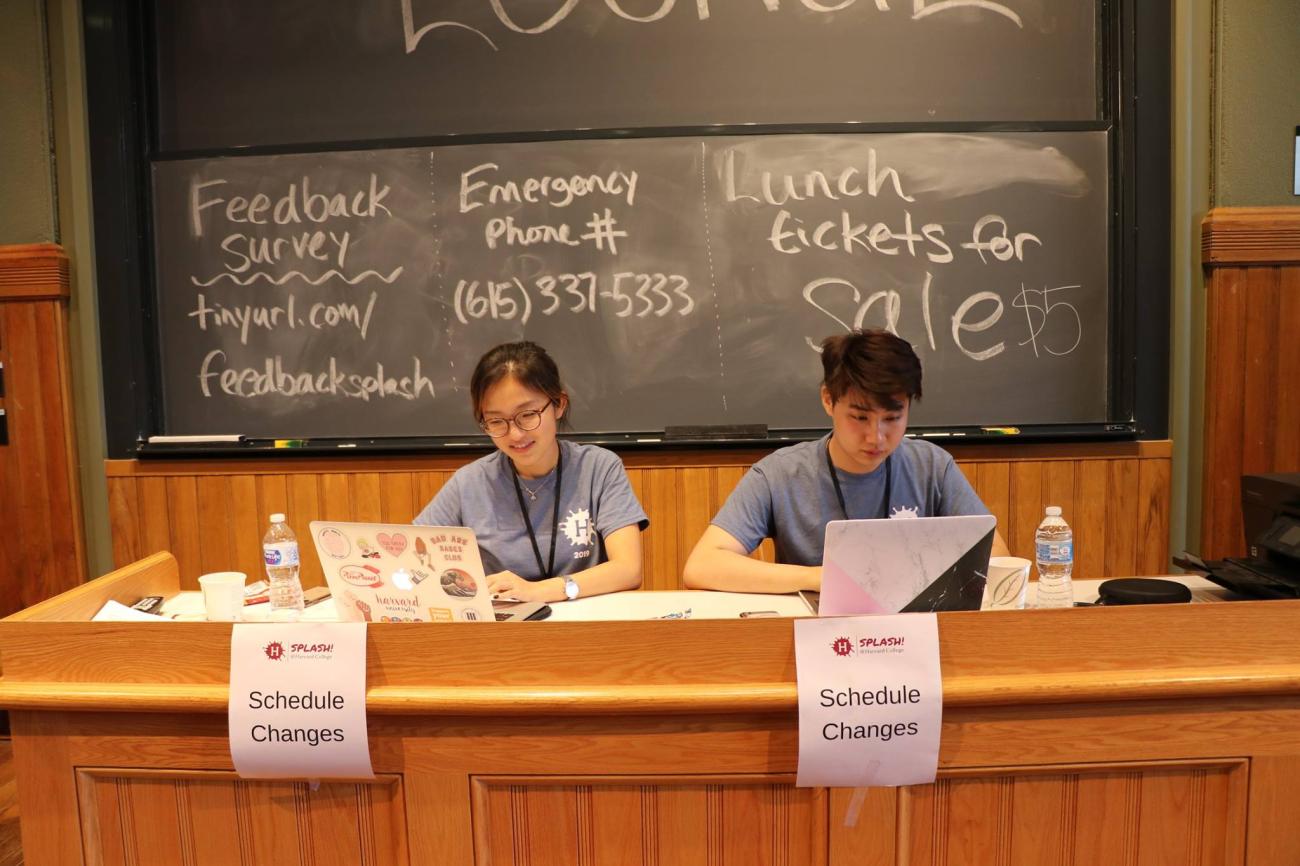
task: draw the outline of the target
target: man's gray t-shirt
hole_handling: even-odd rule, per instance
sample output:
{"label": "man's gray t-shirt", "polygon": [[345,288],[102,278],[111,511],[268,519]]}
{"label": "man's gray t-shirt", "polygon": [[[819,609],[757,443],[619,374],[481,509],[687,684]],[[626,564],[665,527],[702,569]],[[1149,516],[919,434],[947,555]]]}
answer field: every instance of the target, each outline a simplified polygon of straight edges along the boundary
{"label": "man's gray t-shirt", "polygon": [[[562,483],[555,554],[555,575],[574,574],[607,560],[603,539],[618,529],[635,524],[643,531],[650,522],[632,490],[621,460],[614,453],[600,447],[559,440],[562,456]],[[475,530],[486,574],[507,570],[532,581],[543,579],[518,503],[510,459],[499,449],[458,470],[413,522],[418,525],[468,527]],[[551,545],[556,472],[539,479],[520,479],[521,485],[537,494],[534,501],[525,491],[524,498],[544,567],[547,562]]]}
{"label": "man's gray t-shirt", "polygon": [[[774,539],[777,563],[821,566],[826,523],[844,518],[827,468],[828,435],[820,439],[783,448],[757,462],[743,478],[711,522],[737,539],[750,552],[768,536]],[[916,517],[989,514],[987,509],[948,453],[926,441],[905,438],[887,461],[871,473],[855,474],[836,469],[849,518]],[[889,503],[884,503],[886,471],[891,472]]]}

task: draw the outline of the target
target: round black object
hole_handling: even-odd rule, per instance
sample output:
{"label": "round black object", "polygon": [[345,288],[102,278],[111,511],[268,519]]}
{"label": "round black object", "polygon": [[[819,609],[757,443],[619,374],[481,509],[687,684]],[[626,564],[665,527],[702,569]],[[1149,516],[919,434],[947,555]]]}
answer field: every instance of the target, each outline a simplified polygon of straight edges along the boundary
{"label": "round black object", "polygon": [[1170,580],[1146,578],[1124,578],[1104,581],[1099,588],[1099,604],[1109,606],[1149,604],[1180,603],[1190,602],[1192,597],[1191,590],[1182,584]]}

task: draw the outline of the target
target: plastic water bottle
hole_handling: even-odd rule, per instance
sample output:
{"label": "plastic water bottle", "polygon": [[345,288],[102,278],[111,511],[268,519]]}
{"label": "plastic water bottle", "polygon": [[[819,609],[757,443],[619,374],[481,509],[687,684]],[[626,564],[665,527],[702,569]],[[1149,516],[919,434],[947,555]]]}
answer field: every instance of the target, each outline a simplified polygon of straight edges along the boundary
{"label": "plastic water bottle", "polygon": [[285,522],[285,514],[275,513],[269,516],[271,524],[263,540],[264,560],[269,583],[269,595],[271,619],[275,621],[295,621],[300,618],[304,607],[303,592],[299,576],[300,564],[298,543],[295,535]]}
{"label": "plastic water bottle", "polygon": [[1049,505],[1045,510],[1045,516],[1035,532],[1036,561],[1039,575],[1036,607],[1041,608],[1068,608],[1073,606],[1072,574],[1073,556],[1073,537],[1071,528],[1061,516],[1061,507]]}

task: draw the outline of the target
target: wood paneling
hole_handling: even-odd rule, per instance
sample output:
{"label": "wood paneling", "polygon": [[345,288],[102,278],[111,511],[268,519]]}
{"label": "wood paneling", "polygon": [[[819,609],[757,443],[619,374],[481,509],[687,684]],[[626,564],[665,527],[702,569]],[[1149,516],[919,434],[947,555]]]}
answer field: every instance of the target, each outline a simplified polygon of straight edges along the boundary
{"label": "wood paneling", "polygon": [[699,863],[787,866],[820,866],[826,862],[826,847],[815,844],[827,835],[825,790],[793,787],[789,781],[755,781],[743,778],[695,779],[664,783],[660,778],[621,779],[614,783],[595,777],[586,783],[564,782],[547,777],[501,778],[475,779],[474,823],[488,854],[483,860],[496,866],[570,866],[574,864],[639,864],[646,866]]}
{"label": "wood paneling", "polygon": [[0,616],[58,594],[84,580],[86,570],[71,400],[67,312],[69,288],[67,258],[57,245],[0,246],[0,361],[3,365],[4,389],[0,401],[8,442],[0,445],[0,585]]}
{"label": "wood paneling", "polygon": [[81,810],[81,841],[88,861],[110,866],[133,864],[185,864],[189,866],[230,863],[339,866],[408,864],[403,801],[399,778],[381,777],[373,783],[322,783],[315,790],[303,783],[241,781],[231,773],[80,769],[76,777]]}
{"label": "wood paneling", "polygon": [[1210,212],[1203,225],[1203,262],[1207,269],[1205,401],[1205,428],[1200,553],[1207,558],[1244,554],[1246,545],[1240,505],[1241,475],[1300,471],[1300,312],[1300,208],[1221,208]]}
{"label": "wood paneling", "polygon": [[[107,465],[115,555],[119,566],[161,549],[171,550],[179,560],[183,588],[197,588],[196,577],[205,571],[233,569],[261,575],[260,541],[270,511],[284,510],[307,547],[306,524],[313,519],[410,521],[470,454],[461,457],[321,460],[297,458],[230,461],[109,461]],[[1047,505],[1061,505],[1076,535],[1076,576],[1090,578],[1168,572],[1170,447],[1168,442],[1126,443],[953,449],[959,465],[999,521],[999,527],[1015,555],[1033,558],[1033,533]],[[680,589],[680,572],[696,540],[749,466],[766,452],[748,450],[688,452],[624,452],[631,484],[652,522],[644,537],[644,590]],[[304,552],[303,581],[307,585],[323,582],[317,557]],[[772,544],[764,543],[755,556],[772,560]]]}
{"label": "wood paneling", "polygon": [[6,737],[0,740],[0,866],[22,866],[23,862],[20,831],[20,819],[16,778],[10,741]]}
{"label": "wood paneling", "polygon": [[[326,782],[317,790],[292,782],[236,780],[231,766],[224,698],[196,709],[189,702],[193,687],[226,688],[230,626],[211,623],[93,623],[78,621],[90,595],[138,587],[148,574],[163,588],[177,585],[175,563],[166,556],[96,581],[43,609],[67,605],[67,622],[33,615],[0,621],[0,707],[25,685],[43,693],[44,705],[13,711],[13,751],[28,864],[401,864],[468,866],[530,864],[925,866],[1099,864],[1126,866],[1272,866],[1294,862],[1300,841],[1291,807],[1300,751],[1300,684],[1292,639],[1300,602],[1256,602],[938,615],[944,702],[936,782],[902,789],[797,789],[798,715],[792,699],[775,704],[750,701],[750,692],[795,687],[791,622],[772,619],[369,627],[367,636],[368,732],[375,782]],[[712,701],[658,706],[644,697],[656,689],[662,694],[716,692]],[[77,707],[78,686],[98,685],[99,704]],[[113,689],[150,690],[152,704],[136,705]],[[1234,696],[1221,689],[1254,677],[1255,686]],[[405,702],[388,699],[391,689],[407,689]],[[538,695],[557,699],[539,713]]]}
{"label": "wood paneling", "polygon": [[1040,768],[1028,773],[954,773],[934,784],[899,790],[900,814],[908,816],[898,829],[906,838],[908,855],[897,862],[922,866],[995,863],[1053,866],[1072,864],[1192,864],[1199,865],[1241,863],[1244,853],[1240,831],[1246,820],[1246,784],[1249,762],[1242,760],[1207,764],[1161,764],[1118,767]]}

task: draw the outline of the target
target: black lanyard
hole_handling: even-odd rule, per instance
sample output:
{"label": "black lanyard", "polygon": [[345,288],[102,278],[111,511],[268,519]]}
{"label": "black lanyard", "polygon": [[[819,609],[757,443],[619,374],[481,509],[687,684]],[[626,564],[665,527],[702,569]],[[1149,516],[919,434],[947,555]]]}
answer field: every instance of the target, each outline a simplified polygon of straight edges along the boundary
{"label": "black lanyard", "polygon": [[528,533],[539,571],[545,580],[553,576],[559,510],[562,478],[562,445],[557,441],[556,483],[549,557],[549,563],[543,572],[543,563],[535,533],[531,523],[516,469],[511,461],[512,476],[520,510]]}
{"label": "black lanyard", "polygon": [[[826,462],[833,486],[844,520],[851,519],[847,511],[846,503],[837,474],[830,455],[830,442],[828,439],[826,451]],[[892,476],[890,469],[890,463],[892,459],[892,454],[884,462],[885,480],[884,498],[880,518],[888,518],[891,498]]]}

